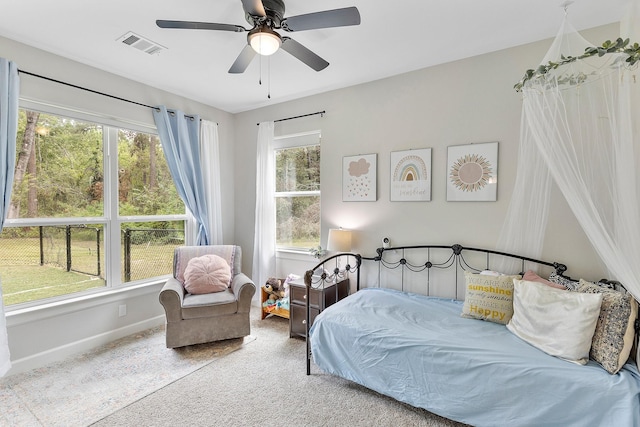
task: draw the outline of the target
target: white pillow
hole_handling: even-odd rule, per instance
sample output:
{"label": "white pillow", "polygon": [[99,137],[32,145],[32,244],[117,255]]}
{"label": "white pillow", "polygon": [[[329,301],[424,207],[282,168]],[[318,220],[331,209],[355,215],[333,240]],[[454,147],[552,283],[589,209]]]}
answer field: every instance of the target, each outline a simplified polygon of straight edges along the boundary
{"label": "white pillow", "polygon": [[513,303],[514,313],[507,326],[510,331],[528,343],[551,355],[579,364],[586,364],[589,357],[589,353],[602,302],[602,294],[577,293],[553,288],[540,283],[514,279],[514,298]]}

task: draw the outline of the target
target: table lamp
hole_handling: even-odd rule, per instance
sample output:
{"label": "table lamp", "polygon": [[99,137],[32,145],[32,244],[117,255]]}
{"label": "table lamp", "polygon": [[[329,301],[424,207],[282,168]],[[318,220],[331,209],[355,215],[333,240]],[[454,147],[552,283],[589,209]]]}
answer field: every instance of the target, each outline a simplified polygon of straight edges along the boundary
{"label": "table lamp", "polygon": [[327,243],[327,250],[333,252],[351,252],[351,231],[340,228],[338,229],[330,229],[329,231]]}

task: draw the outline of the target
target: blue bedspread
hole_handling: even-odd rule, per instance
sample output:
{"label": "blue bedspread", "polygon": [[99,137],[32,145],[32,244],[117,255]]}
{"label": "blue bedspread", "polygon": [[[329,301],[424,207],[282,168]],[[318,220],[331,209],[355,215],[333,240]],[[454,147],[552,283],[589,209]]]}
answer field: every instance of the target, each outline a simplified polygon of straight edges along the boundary
{"label": "blue bedspread", "polygon": [[384,289],[364,289],[342,300],[323,311],[315,320],[310,332],[311,348],[315,364],[325,371],[352,381],[395,399],[451,419],[478,426],[640,426],[640,375],[634,364],[628,363],[617,375],[611,375],[593,361],[583,366],[552,357],[521,340],[503,325],[460,317],[462,302]]}

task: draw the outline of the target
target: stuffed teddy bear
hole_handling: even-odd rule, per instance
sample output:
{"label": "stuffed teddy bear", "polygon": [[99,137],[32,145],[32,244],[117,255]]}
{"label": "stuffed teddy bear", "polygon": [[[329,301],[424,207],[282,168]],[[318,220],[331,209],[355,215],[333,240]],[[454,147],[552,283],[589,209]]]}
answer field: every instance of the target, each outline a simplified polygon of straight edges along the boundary
{"label": "stuffed teddy bear", "polygon": [[265,291],[267,292],[272,299],[276,300],[283,298],[285,293],[283,285],[281,280],[276,278],[269,278],[264,286]]}

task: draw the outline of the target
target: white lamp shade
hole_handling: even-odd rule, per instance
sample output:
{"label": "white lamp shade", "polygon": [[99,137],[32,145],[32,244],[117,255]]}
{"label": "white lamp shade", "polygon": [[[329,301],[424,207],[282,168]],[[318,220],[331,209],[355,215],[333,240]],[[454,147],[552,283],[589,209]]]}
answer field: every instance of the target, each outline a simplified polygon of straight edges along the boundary
{"label": "white lamp shade", "polygon": [[327,244],[327,251],[344,252],[351,252],[351,230],[335,229],[330,229],[329,232]]}
{"label": "white lamp shade", "polygon": [[264,56],[268,56],[274,54],[281,46],[282,42],[279,36],[275,32],[271,32],[264,30],[263,30],[250,34],[249,35],[249,42],[252,48],[259,54]]}

